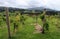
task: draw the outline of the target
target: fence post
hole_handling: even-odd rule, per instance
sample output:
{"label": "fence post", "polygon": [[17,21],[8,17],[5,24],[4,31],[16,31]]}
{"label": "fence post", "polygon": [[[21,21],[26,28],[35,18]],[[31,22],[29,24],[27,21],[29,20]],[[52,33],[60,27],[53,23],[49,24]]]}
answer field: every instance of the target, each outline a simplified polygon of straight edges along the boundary
{"label": "fence post", "polygon": [[6,15],[6,22],[8,30],[8,38],[10,39],[11,38],[10,27],[9,15],[8,11],[9,11],[7,7],[5,7]]}

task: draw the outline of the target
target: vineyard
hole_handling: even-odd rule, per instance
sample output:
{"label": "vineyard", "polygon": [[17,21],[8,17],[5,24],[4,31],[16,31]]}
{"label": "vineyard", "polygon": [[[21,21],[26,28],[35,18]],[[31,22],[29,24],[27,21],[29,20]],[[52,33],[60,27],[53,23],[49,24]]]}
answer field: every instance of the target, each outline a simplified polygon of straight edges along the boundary
{"label": "vineyard", "polygon": [[[43,27],[43,21],[42,20],[43,18],[41,18],[41,16],[42,14],[40,14],[36,16],[36,15],[28,15],[28,14],[23,14],[21,15],[20,12],[11,13],[11,12],[9,12],[9,21],[10,21],[10,33],[11,33],[11,39],[60,39],[60,18],[59,15],[45,15],[45,20],[46,20],[46,22],[48,23],[49,26],[47,27],[48,28],[48,30],[44,30],[44,33],[33,33],[35,31],[35,26],[34,25],[30,25],[33,24],[37,22],[39,25],[41,25],[41,27]],[[0,12],[0,39],[8,39],[8,29],[7,29],[7,24],[6,24],[6,15],[5,15],[5,12]],[[45,26],[45,25],[44,26]],[[48,27],[49,27],[49,28]]]}

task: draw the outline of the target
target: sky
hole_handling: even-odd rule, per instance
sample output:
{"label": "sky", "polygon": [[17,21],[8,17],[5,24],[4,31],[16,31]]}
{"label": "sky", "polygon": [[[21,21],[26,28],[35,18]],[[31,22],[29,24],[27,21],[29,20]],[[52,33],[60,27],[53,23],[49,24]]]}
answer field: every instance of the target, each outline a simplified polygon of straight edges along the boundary
{"label": "sky", "polygon": [[0,6],[10,7],[23,8],[30,8],[39,7],[43,7],[41,6],[45,7],[52,8],[50,9],[60,10],[60,0],[0,0]]}

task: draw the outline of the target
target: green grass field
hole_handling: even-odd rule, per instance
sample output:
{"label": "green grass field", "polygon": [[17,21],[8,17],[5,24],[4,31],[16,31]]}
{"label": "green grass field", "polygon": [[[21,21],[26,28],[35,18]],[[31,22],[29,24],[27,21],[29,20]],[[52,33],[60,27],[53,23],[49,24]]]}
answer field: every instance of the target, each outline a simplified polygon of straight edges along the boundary
{"label": "green grass field", "polygon": [[[33,18],[25,15],[23,16],[27,19],[23,22],[25,22],[25,26],[24,24],[23,26],[21,22],[18,22],[19,27],[17,32],[15,33],[12,31],[14,30],[13,27],[13,22],[11,23],[10,24],[11,35],[11,39],[60,39],[60,18],[58,18],[55,16],[50,16],[52,17],[46,16],[47,21],[49,24],[49,31],[45,31],[45,34],[37,33],[38,34],[33,34],[33,33],[35,29],[33,25],[30,24],[32,24],[37,20]],[[6,22],[7,21],[3,21],[2,16],[0,16],[0,39],[8,39],[8,32]],[[37,22],[42,26],[43,25],[41,20],[39,15],[38,18]],[[13,20],[14,20],[14,16],[12,14],[10,17],[10,21]],[[0,13],[0,15],[1,15],[1,14]]]}

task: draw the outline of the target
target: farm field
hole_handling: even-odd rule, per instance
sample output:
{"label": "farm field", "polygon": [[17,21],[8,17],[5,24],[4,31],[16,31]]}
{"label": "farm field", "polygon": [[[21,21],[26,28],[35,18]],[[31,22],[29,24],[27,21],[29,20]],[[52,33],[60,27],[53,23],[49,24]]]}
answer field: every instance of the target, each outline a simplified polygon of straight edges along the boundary
{"label": "farm field", "polygon": [[[45,15],[46,17],[46,19],[49,25],[49,31],[45,31],[45,34],[39,33],[34,33],[36,34],[33,33],[35,29],[34,25],[30,25],[35,23],[33,22],[36,22],[36,17],[32,17],[27,15],[28,14],[23,15],[25,19],[24,24],[24,25],[20,22],[22,21],[17,21],[17,23],[16,20],[20,19],[21,15],[18,14],[17,18],[15,17],[15,13],[9,13],[10,24],[11,38],[12,39],[60,39],[60,18],[56,16],[59,16],[57,15],[56,15],[52,16],[54,15],[49,16]],[[0,14],[0,39],[8,39],[8,31],[6,23],[6,17],[2,15],[5,13],[3,12],[1,13]],[[15,22],[18,24],[18,28],[17,32],[14,32],[14,27],[13,23]],[[41,24],[39,25],[43,26],[43,24],[40,18],[40,15],[39,15],[37,20],[38,24]]]}

